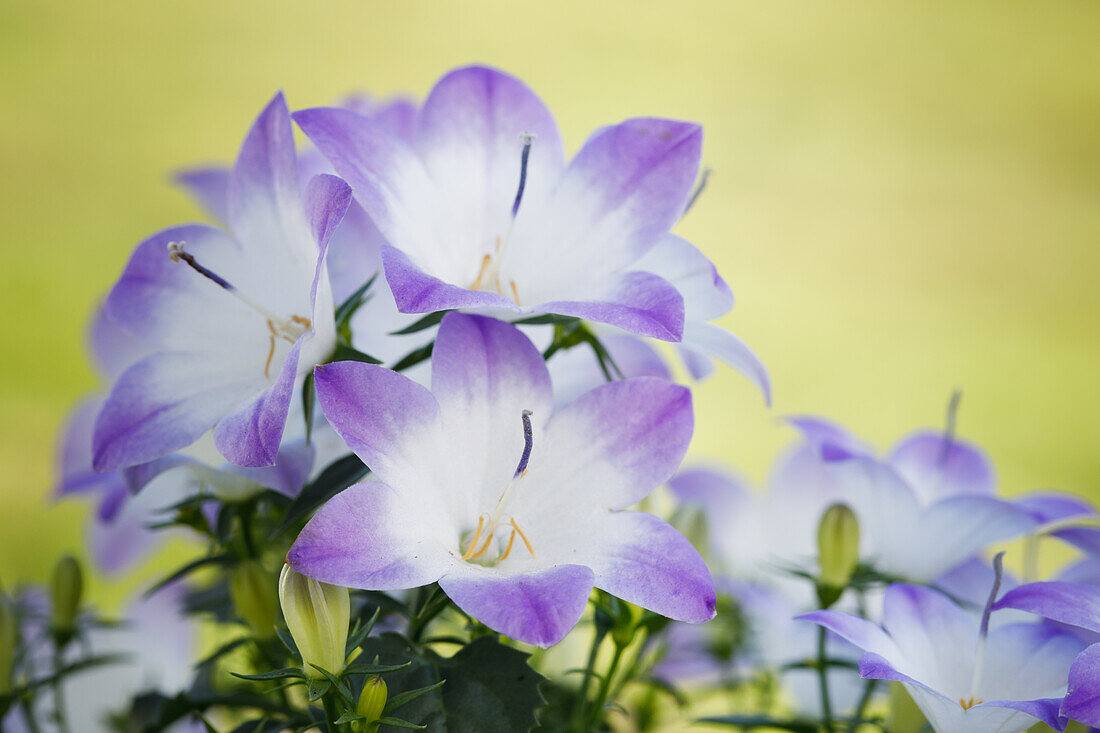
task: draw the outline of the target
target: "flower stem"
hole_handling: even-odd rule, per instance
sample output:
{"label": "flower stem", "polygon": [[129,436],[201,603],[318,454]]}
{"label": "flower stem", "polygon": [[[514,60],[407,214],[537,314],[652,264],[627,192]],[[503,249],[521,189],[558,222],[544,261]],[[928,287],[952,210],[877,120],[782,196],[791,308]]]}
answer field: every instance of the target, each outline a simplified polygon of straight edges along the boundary
{"label": "flower stem", "polygon": [[589,687],[599,649],[605,636],[598,628],[594,630],[593,642],[591,646],[574,710],[573,721],[573,729],[583,732],[583,722],[585,718],[585,711]]}
{"label": "flower stem", "polygon": [[833,732],[833,719],[832,708],[828,684],[828,672],[826,652],[826,645],[827,633],[825,627],[819,627],[818,632],[817,655],[819,682],[823,723],[823,729],[828,733]]}
{"label": "flower stem", "polygon": [[611,683],[620,663],[627,645],[623,645],[615,644],[615,651],[608,669],[603,678],[599,687],[596,698],[588,716],[588,730],[593,729],[599,721],[602,709],[606,702]]}
{"label": "flower stem", "polygon": [[30,694],[22,697],[20,702],[23,709],[25,719],[30,733],[40,733],[40,728],[34,715],[33,706],[31,700]]}
{"label": "flower stem", "polygon": [[879,680],[875,679],[867,679],[865,685],[854,714],[851,726],[851,731],[856,731],[860,725],[860,721],[863,719],[866,709],[877,686]]}
{"label": "flower stem", "polygon": [[53,665],[55,678],[52,684],[55,707],[55,714],[59,732],[62,733],[68,733],[69,729],[67,719],[63,691],[63,679],[58,673],[61,669],[63,665],[63,661],[62,656],[63,648],[61,644],[55,644],[53,659]]}
{"label": "flower stem", "polygon": [[337,733],[341,728],[334,722],[340,717],[336,710],[335,699],[335,693],[331,690],[322,697],[326,721],[326,726],[329,733]]}

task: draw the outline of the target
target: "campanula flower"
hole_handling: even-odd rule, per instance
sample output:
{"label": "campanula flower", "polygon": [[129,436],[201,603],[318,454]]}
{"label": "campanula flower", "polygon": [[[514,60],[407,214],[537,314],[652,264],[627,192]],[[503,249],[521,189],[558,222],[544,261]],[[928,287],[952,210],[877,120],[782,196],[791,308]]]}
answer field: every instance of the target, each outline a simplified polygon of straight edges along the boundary
{"label": "campanula flower", "polygon": [[547,647],[560,641],[578,621],[593,586],[671,618],[700,623],[713,617],[716,596],[708,569],[690,543],[665,522],[643,512],[626,511],[671,475],[686,451],[694,425],[689,390],[652,377],[624,380],[595,388],[555,413],[546,364],[533,344],[514,326],[487,317],[450,313],[443,318],[434,349],[431,391],[401,375],[376,366],[347,362],[317,368],[318,399],[331,423],[378,479],[357,485],[331,499],[306,526],[288,554],[288,563],[298,571],[327,583],[377,590],[409,589],[436,581],[459,607],[488,626],[518,640]]}
{"label": "campanula flower", "polygon": [[245,139],[229,181],[226,213],[232,235],[201,224],[172,227],[139,244],[105,304],[110,319],[149,346],[150,354],[128,368],[116,382],[97,420],[93,444],[95,470],[108,470],[145,463],[190,446],[211,429],[217,450],[231,462],[243,466],[270,466],[276,462],[294,387],[312,367],[330,356],[335,340],[332,297],[324,261],[325,247],[351,201],[348,186],[333,176],[316,176],[303,196],[300,191],[291,122],[281,93],[261,113]]}
{"label": "campanula flower", "polygon": [[860,660],[860,675],[867,679],[886,679],[902,683],[937,733],[968,733],[972,731],[997,731],[1015,733],[1029,729],[1037,719],[1061,730],[1066,726],[1058,711],[1065,691],[1067,670],[1084,645],[1070,633],[1042,624],[1012,623],[989,629],[989,605],[981,618],[957,606],[944,595],[925,587],[897,584],[885,590],[882,626],[838,611],[819,611],[799,617],[825,627],[866,651]]}
{"label": "campanula flower", "polygon": [[[1009,591],[995,605],[996,609],[1010,608],[1042,616],[1056,622],[1081,629],[1093,635],[1100,634],[1100,588],[1061,580],[1025,584]],[[1061,716],[1095,727],[1100,726],[1100,643],[1092,643],[1074,660],[1068,674],[1068,690],[1060,708]]]}
{"label": "campanula flower", "polygon": [[666,280],[636,266],[678,220],[689,199],[699,166],[703,133],[698,125],[657,118],[635,118],[597,130],[567,166],[557,124],[541,100],[519,80],[491,68],[464,67],[445,75],[431,91],[418,114],[415,138],[411,145],[360,115],[339,108],[316,108],[295,113],[295,121],[354,189],[356,198],[388,242],[381,250],[386,274],[400,311],[413,313],[476,308],[514,315],[557,313],[615,325],[635,333],[671,341],[683,338],[685,312],[684,297]]}

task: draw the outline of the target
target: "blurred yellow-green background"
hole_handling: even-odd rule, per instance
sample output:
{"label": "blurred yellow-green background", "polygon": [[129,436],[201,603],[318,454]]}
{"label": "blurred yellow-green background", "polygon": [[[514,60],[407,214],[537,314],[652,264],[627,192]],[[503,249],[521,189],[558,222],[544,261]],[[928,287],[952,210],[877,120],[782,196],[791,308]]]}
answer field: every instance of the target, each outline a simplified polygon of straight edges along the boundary
{"label": "blurred yellow-green background", "polygon": [[[199,161],[231,159],[250,121],[277,88],[285,89],[292,108],[323,104],[351,90],[422,94],[449,67],[474,61],[497,65],[526,79],[554,109],[571,150],[596,126],[638,114],[690,118],[706,125],[705,162],[715,170],[709,188],[680,230],[714,258],[739,298],[726,323],[759,351],[775,379],[775,406],[768,412],[747,382],[727,369],[698,389],[695,456],[727,460],[759,480],[789,435],[776,416],[807,411],[835,417],[882,446],[914,427],[940,424],[950,391],[964,390],[959,431],[991,451],[1007,494],[1045,486],[1100,497],[1098,374],[1100,346],[1100,2],[843,2],[623,1],[304,2],[223,0],[66,2],[1,0],[0,5],[0,329],[4,333],[0,382],[0,581],[42,580],[58,551],[82,551],[83,505],[49,503],[55,432],[71,402],[95,386],[81,348],[86,317],[140,237],[200,213],[167,179],[170,171]],[[131,580],[97,585],[101,599]]]}

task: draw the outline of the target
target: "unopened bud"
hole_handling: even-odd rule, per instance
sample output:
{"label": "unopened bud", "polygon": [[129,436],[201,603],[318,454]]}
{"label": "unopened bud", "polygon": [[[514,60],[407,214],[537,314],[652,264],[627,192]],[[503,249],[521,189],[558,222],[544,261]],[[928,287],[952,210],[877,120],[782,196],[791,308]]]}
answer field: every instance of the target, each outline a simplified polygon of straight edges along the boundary
{"label": "unopened bud", "polygon": [[858,521],[854,513],[847,505],[837,503],[827,508],[822,517],[818,531],[818,541],[820,568],[819,583],[829,589],[841,590],[847,586],[858,564],[859,556],[859,528]]}
{"label": "unopened bud", "polygon": [[12,677],[18,634],[18,621],[14,601],[0,590],[0,698],[12,690]]}
{"label": "unopened bud", "polygon": [[79,611],[83,593],[83,573],[79,563],[73,556],[65,556],[59,560],[53,571],[50,588],[52,605],[51,629],[58,643],[63,645],[71,639],[76,627],[76,621]]}
{"label": "unopened bud", "polygon": [[278,602],[274,575],[267,572],[256,560],[247,560],[237,565],[232,571],[230,578],[230,594],[238,615],[247,624],[254,635],[260,639],[272,638],[275,634],[275,628],[279,618]]}
{"label": "unopened bud", "polygon": [[350,620],[350,597],[347,588],[320,582],[299,573],[285,564],[279,580],[279,597],[285,621],[303,660],[303,671],[312,678],[319,679],[324,677],[313,665],[320,667],[333,674],[338,674],[344,669],[346,656],[345,651]]}
{"label": "unopened bud", "polygon": [[361,731],[371,731],[371,725],[381,718],[387,701],[388,691],[386,683],[380,676],[375,675],[368,678],[365,682],[359,698],[356,713],[364,718],[358,722]]}

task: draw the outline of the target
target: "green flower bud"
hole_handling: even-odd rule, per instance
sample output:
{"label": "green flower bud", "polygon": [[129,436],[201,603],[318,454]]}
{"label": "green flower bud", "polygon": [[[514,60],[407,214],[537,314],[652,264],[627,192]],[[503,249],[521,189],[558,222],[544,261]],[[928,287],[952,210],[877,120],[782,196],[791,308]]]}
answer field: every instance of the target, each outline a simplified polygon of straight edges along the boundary
{"label": "green flower bud", "polygon": [[0,697],[10,692],[12,688],[12,678],[15,654],[18,638],[18,621],[14,601],[0,590]]}
{"label": "green flower bud", "polygon": [[847,505],[838,503],[828,507],[822,516],[818,531],[818,541],[820,568],[820,585],[837,594],[832,598],[833,603],[840,594],[835,591],[842,591],[848,584],[858,564],[859,556],[859,528],[858,521],[854,513]]}
{"label": "green flower bud", "polygon": [[247,560],[237,565],[230,574],[230,594],[239,617],[246,622],[254,635],[260,639],[272,638],[275,634],[275,627],[279,620],[278,599],[273,575],[268,573],[256,560]]}
{"label": "green flower bud", "polygon": [[303,671],[312,678],[318,679],[324,676],[311,665],[316,665],[333,674],[339,674],[345,667],[345,652],[350,620],[350,597],[347,588],[327,584],[302,575],[285,564],[279,580],[279,596],[285,620],[303,661]]}
{"label": "green flower bud", "polygon": [[357,723],[361,731],[371,731],[371,724],[375,722],[381,718],[387,701],[388,690],[385,682],[380,676],[374,675],[366,680],[358,700],[357,709],[357,714],[364,718]]}
{"label": "green flower bud", "polygon": [[60,558],[53,571],[50,586],[52,605],[51,629],[58,643],[63,645],[71,639],[74,633],[83,593],[83,573],[79,563],[72,555]]}

